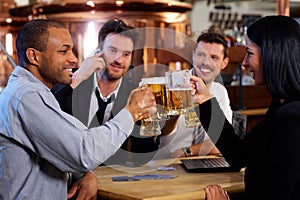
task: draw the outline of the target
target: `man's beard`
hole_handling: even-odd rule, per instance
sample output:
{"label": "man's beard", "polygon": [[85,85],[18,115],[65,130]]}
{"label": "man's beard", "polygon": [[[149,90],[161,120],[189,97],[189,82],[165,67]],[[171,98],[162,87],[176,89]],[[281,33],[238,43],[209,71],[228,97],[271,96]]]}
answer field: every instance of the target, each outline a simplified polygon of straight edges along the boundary
{"label": "man's beard", "polygon": [[115,81],[121,79],[123,77],[124,73],[120,74],[111,73],[108,68],[104,71],[104,72],[102,76],[103,76],[109,81]]}

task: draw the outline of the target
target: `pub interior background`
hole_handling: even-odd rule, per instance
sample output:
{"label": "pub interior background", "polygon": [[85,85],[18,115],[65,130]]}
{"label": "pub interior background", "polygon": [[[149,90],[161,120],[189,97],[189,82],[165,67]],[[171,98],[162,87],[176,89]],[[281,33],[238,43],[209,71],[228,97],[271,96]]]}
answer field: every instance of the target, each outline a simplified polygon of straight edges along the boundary
{"label": "pub interior background", "polygon": [[[143,32],[143,47],[135,51],[133,62],[133,66],[144,66],[138,69],[149,76],[160,70],[158,63],[166,66],[170,69],[189,69],[191,65],[191,53],[194,47],[189,40],[181,39],[178,33],[183,34],[195,40],[200,32],[211,27],[217,27],[225,34],[228,41],[230,62],[228,67],[223,70],[221,76],[230,96],[232,110],[242,110],[248,117],[248,129],[262,118],[270,101],[270,96],[265,87],[254,87],[252,79],[240,65],[245,54],[244,39],[244,34],[251,21],[266,15],[275,15],[279,12],[278,3],[286,4],[283,11],[292,17],[296,18],[300,17],[300,1],[288,0],[189,0],[172,1],[168,0],[126,0],[122,1],[112,0],[97,0],[93,1],[83,0],[0,0],[0,92],[4,88],[17,60],[15,42],[17,34],[24,23],[33,18],[44,18],[53,19],[63,22],[70,30],[74,44],[74,48],[80,64],[90,53],[91,49],[96,48],[97,34],[102,24],[112,17],[118,17],[125,18],[130,25],[137,27],[154,27],[158,28]],[[174,30],[173,34],[166,33],[164,28]]]}

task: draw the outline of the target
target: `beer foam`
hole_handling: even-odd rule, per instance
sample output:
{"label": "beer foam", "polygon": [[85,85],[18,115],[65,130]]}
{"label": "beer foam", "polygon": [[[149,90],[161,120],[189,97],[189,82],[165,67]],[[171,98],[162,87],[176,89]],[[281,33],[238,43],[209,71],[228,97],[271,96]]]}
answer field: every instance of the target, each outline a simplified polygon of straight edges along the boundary
{"label": "beer foam", "polygon": [[192,87],[188,88],[176,87],[178,88],[170,88],[167,90],[172,91],[188,91],[188,90],[192,91]]}
{"label": "beer foam", "polygon": [[158,77],[142,78],[141,80],[142,84],[166,84],[166,80],[164,76],[162,77]]}

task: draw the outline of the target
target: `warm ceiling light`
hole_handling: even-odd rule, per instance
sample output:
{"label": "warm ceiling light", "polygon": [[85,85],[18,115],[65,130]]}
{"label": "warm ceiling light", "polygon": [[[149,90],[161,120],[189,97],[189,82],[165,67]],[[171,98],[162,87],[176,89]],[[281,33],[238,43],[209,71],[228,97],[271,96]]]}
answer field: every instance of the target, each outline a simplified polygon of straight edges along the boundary
{"label": "warm ceiling light", "polygon": [[6,49],[8,54],[12,56],[13,54],[13,40],[12,35],[11,33],[7,33],[5,36],[6,42]]}
{"label": "warm ceiling light", "polygon": [[118,6],[122,6],[124,3],[124,1],[122,0],[119,0],[115,1],[115,4]]}
{"label": "warm ceiling light", "polygon": [[92,1],[87,1],[86,4],[91,7],[95,7],[95,3]]}
{"label": "warm ceiling light", "polygon": [[83,36],[83,50],[84,58],[91,56],[91,51],[92,51],[97,48],[97,36],[96,23],[92,21],[91,20],[88,24],[87,29]]}
{"label": "warm ceiling light", "polygon": [[11,23],[12,22],[12,18],[6,18],[6,22],[9,23]]}

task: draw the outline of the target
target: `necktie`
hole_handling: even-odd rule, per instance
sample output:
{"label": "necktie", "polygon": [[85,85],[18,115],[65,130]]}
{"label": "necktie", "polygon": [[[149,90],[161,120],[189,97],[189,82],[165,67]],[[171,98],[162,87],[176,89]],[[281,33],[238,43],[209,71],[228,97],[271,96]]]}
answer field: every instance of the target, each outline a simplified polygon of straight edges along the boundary
{"label": "necktie", "polygon": [[105,100],[104,102],[100,96],[99,90],[97,88],[96,91],[95,91],[98,102],[98,109],[96,113],[97,118],[100,125],[102,125],[105,112],[107,106],[111,101],[111,96],[105,103]]}

